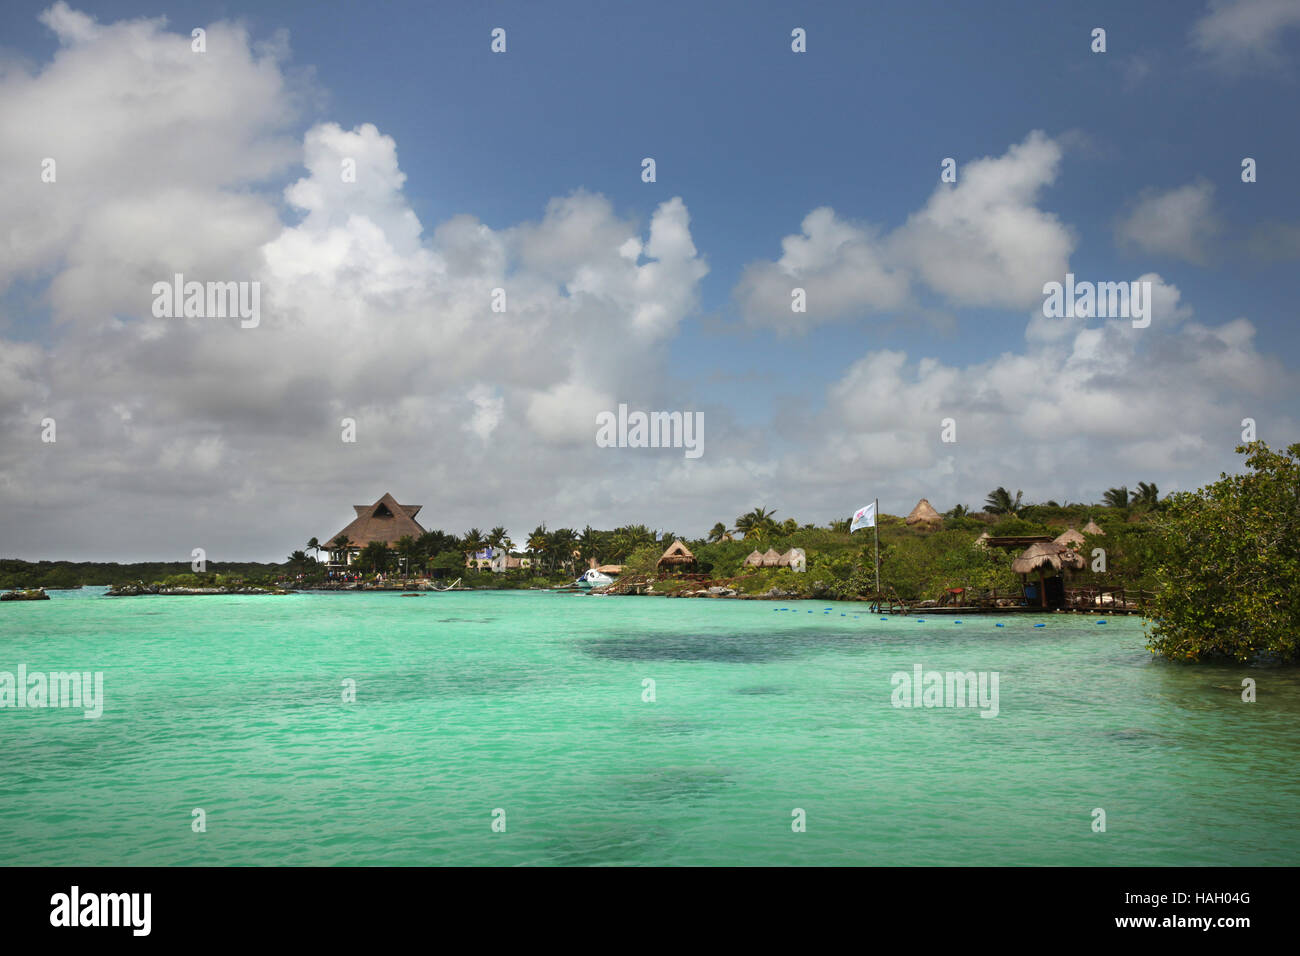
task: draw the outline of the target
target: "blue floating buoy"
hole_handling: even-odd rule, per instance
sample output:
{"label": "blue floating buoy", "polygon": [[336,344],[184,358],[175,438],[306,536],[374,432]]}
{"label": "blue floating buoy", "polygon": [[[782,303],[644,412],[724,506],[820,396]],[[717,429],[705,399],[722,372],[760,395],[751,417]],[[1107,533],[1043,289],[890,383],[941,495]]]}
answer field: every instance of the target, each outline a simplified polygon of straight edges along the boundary
{"label": "blue floating buoy", "polygon": [[996,627],[1002,627],[1006,626],[1002,623],[1000,622],[995,624]]}
{"label": "blue floating buoy", "polygon": [[920,623],[924,623],[925,622],[924,619],[916,619],[916,622]]}
{"label": "blue floating buoy", "polygon": [[844,617],[848,616],[844,613],[840,613],[842,614],[840,616]]}
{"label": "blue floating buoy", "polygon": [[960,624],[963,622],[960,620],[954,620],[954,623],[956,624]]}
{"label": "blue floating buoy", "polygon": [[886,617],[881,617],[880,620],[882,621],[886,621],[889,619]]}
{"label": "blue floating buoy", "polygon": [[1098,620],[1096,623],[1100,625],[1106,624],[1107,622],[1106,620],[1102,619],[1103,620]]}
{"label": "blue floating buoy", "polygon": [[811,610],[810,610],[806,613],[815,613]]}
{"label": "blue floating buoy", "polygon": [[1036,628],[1040,628],[1045,627],[1045,623],[1038,623],[1033,626]]}

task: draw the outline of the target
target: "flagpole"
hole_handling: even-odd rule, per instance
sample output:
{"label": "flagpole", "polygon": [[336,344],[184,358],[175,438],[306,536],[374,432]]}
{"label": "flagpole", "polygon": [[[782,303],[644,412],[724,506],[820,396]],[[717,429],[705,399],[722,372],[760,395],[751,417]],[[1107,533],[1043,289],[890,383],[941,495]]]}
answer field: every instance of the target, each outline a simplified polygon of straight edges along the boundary
{"label": "flagpole", "polygon": [[879,538],[878,534],[879,516],[878,497],[875,500],[875,519],[873,523],[873,528],[875,532],[875,571],[877,596],[879,596],[880,592],[880,573],[879,550]]}

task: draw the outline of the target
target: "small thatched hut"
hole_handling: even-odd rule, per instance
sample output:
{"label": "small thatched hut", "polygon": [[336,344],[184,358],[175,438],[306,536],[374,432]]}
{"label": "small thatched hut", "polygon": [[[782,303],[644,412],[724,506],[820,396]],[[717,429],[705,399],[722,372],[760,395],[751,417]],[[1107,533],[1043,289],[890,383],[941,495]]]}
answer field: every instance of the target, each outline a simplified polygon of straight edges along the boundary
{"label": "small thatched hut", "polygon": [[1104,536],[1105,533],[1091,518],[1082,530],[1082,534]]}
{"label": "small thatched hut", "polygon": [[1071,527],[1056,538],[1053,543],[1058,544],[1065,545],[1076,549],[1084,545],[1086,540],[1083,534]]}
{"label": "small thatched hut", "polygon": [[779,567],[781,563],[781,555],[772,548],[769,548],[762,557],[762,563],[764,567]]}
{"label": "small thatched hut", "polygon": [[671,546],[666,550],[657,563],[657,568],[662,569],[666,568],[679,570],[695,566],[696,558],[681,540],[675,540]]}
{"label": "small thatched hut", "polygon": [[792,548],[780,557],[780,566],[785,567],[789,567],[793,572],[801,573],[806,571],[806,554],[804,550],[800,548]]}
{"label": "small thatched hut", "polygon": [[761,567],[763,563],[763,554],[756,549],[744,559],[743,566],[750,567]]}
{"label": "small thatched hut", "polygon": [[920,524],[928,526],[938,526],[942,524],[942,517],[933,507],[926,498],[922,498],[905,519],[905,523],[909,526]]}
{"label": "small thatched hut", "polygon": [[974,542],[974,546],[986,549],[989,547],[988,542],[991,536],[988,531],[984,531]]}
{"label": "small thatched hut", "polygon": [[[1064,606],[1065,599],[1063,574],[1070,570],[1080,570],[1086,566],[1085,558],[1065,544],[1038,542],[1031,545],[1012,561],[1011,570],[1020,576],[1027,601],[1038,603],[1041,608]],[[1036,586],[1027,583],[1027,577],[1037,572],[1038,582]]]}

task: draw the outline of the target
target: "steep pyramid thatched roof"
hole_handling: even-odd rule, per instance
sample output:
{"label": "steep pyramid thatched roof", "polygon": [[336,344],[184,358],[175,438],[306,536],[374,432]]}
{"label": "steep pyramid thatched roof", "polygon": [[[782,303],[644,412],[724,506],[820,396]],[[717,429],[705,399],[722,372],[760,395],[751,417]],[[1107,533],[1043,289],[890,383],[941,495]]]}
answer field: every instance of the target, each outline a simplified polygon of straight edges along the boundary
{"label": "steep pyramid thatched roof", "polygon": [[1017,574],[1029,574],[1042,569],[1046,571],[1060,571],[1065,568],[1080,570],[1086,565],[1085,559],[1068,546],[1054,543],[1044,543],[1040,542],[1031,545],[1011,563],[1011,570]]}
{"label": "steep pyramid thatched roof", "polygon": [[1085,534],[1105,536],[1105,533],[1091,518],[1081,531]]}
{"label": "steep pyramid thatched roof", "polygon": [[756,549],[747,556],[742,564],[745,566],[762,566],[763,562],[763,554]]}
{"label": "steep pyramid thatched roof", "polygon": [[926,498],[921,498],[904,522],[909,526],[921,523],[938,525],[942,523],[942,517],[931,505]]}
{"label": "steep pyramid thatched roof", "polygon": [[780,565],[780,554],[770,547],[763,555],[763,567],[776,567]]}
{"label": "steep pyramid thatched roof", "polygon": [[676,540],[664,553],[659,560],[658,566],[669,565],[686,565],[695,563],[696,558],[681,540]]}
{"label": "steep pyramid thatched roof", "polygon": [[1071,527],[1054,539],[1054,543],[1074,547],[1082,546],[1086,540],[1083,534]]}
{"label": "steep pyramid thatched roof", "polygon": [[370,505],[354,505],[356,518],[322,546],[328,549],[343,535],[349,539],[349,547],[361,548],[376,541],[392,545],[403,536],[417,538],[426,532],[414,519],[423,506],[399,504],[389,493],[385,493],[379,500]]}

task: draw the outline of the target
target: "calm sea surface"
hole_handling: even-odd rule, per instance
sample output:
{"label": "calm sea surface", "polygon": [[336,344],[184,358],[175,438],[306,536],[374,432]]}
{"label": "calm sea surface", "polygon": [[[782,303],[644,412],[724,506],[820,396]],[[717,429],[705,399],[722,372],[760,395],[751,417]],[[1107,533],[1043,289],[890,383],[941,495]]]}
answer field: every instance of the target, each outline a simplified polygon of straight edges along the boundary
{"label": "calm sea surface", "polygon": [[[1295,670],[1179,666],[1151,659],[1137,619],[1064,616],[878,619],[860,604],[601,598],[540,593],[475,593],[101,598],[99,588],[52,593],[52,601],[0,604],[0,671],[103,671],[106,703],[101,719],[85,719],[80,710],[0,708],[0,864],[523,864],[1015,864],[1300,864],[1300,677]],[[890,675],[918,664],[927,670],[999,672],[999,715],[989,720],[973,708],[894,708]],[[1247,675],[1258,681],[1258,703],[1242,703],[1239,683]],[[1092,832],[1093,808],[1105,809],[1107,832]],[[192,832],[193,809],[206,812],[207,832]],[[791,832],[795,808],[806,812],[806,832]],[[356,703],[342,702],[346,680],[355,680]],[[497,809],[504,811],[505,833],[491,829]],[[654,702],[643,701],[645,679],[654,680]]]}

